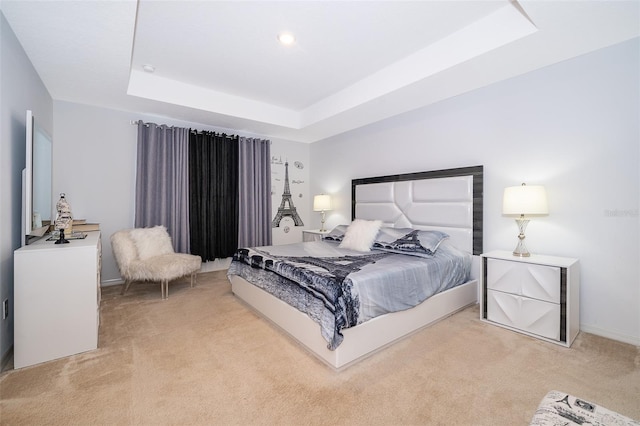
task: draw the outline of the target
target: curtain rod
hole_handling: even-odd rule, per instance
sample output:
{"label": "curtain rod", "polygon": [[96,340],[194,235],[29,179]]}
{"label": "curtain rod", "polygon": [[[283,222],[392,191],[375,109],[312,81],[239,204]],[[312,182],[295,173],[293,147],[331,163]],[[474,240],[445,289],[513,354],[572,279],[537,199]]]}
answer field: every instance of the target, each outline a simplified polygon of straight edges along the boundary
{"label": "curtain rod", "polygon": [[[200,130],[192,129],[190,127],[190,133],[197,133],[206,132],[217,133],[221,135],[225,135],[226,137],[231,138],[237,137],[239,138],[242,136],[235,134],[237,135],[232,135],[221,132],[209,131]],[[138,125],[141,120],[131,120],[128,122],[132,125]],[[149,127],[149,123],[142,123],[146,126],[144,127]],[[261,138],[251,137],[247,137],[250,139],[259,139]],[[268,140],[270,144],[272,142],[271,141],[267,139],[265,140]],[[175,126],[170,126],[171,128],[175,128]]]}
{"label": "curtain rod", "polygon": [[[196,134],[204,132],[207,132],[226,136],[228,138],[240,137],[239,135],[229,134],[223,132],[219,132],[206,130],[199,130],[197,129],[189,128],[190,133],[194,133]],[[141,120],[131,120],[128,122],[132,125],[139,125]],[[142,123],[145,127],[149,127],[149,123],[146,123],[142,122]],[[168,126],[169,128],[174,129],[177,127],[175,126]],[[164,125],[156,125],[160,127]]]}

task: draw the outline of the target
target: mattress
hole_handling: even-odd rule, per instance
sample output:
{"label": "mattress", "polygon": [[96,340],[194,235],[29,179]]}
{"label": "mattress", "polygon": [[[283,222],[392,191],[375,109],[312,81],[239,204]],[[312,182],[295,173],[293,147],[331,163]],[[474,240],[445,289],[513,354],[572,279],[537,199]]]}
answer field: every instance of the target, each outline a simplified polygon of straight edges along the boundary
{"label": "mattress", "polygon": [[276,246],[245,248],[238,250],[229,268],[228,275],[236,275],[280,299],[304,313],[320,325],[321,333],[330,350],[337,348],[343,340],[341,330],[355,326],[378,316],[414,307],[433,295],[466,282],[469,277],[472,262],[470,254],[459,250],[444,239],[435,252],[427,255],[388,249],[384,247],[375,248],[368,252],[355,251],[339,247],[339,241],[324,240]]}

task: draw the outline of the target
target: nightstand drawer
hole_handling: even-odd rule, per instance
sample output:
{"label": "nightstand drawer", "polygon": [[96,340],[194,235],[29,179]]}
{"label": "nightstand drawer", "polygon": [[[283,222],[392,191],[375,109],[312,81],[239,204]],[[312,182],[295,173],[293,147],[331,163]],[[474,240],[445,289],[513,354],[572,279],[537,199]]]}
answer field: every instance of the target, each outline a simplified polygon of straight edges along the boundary
{"label": "nightstand drawer", "polygon": [[540,336],[555,340],[560,340],[561,318],[560,305],[507,293],[492,290],[488,290],[487,295],[487,319],[490,321]]}
{"label": "nightstand drawer", "polygon": [[553,266],[544,265],[521,262],[515,262],[489,258],[487,268],[487,288],[526,297],[554,303],[560,303],[560,278],[561,268]]}

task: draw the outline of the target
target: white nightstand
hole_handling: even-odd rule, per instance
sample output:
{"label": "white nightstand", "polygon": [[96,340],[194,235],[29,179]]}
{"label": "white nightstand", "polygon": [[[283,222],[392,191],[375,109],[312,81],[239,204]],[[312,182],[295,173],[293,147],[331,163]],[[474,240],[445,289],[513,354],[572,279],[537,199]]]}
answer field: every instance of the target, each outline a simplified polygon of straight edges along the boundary
{"label": "white nightstand", "polygon": [[330,231],[328,230],[324,231],[316,230],[303,230],[303,242],[316,241],[321,241],[324,236],[328,235]]}
{"label": "white nightstand", "polygon": [[487,322],[558,344],[569,347],[579,332],[579,263],[577,259],[538,255],[527,257],[517,257],[506,251],[493,251],[482,255],[480,318]]}

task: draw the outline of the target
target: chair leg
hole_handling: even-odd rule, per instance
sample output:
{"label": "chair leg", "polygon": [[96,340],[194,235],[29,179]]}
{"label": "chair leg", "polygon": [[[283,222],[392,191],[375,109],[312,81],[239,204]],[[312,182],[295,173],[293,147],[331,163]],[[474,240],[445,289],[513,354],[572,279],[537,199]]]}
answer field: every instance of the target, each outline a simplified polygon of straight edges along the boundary
{"label": "chair leg", "polygon": [[194,271],[191,275],[191,288],[193,288],[196,284],[197,277],[197,273],[195,272]]}
{"label": "chair leg", "polygon": [[164,300],[168,299],[168,280],[162,280],[161,283],[161,287],[162,299]]}
{"label": "chair leg", "polygon": [[128,290],[132,282],[132,280],[126,279],[122,286],[121,296],[122,295],[124,295]]}

